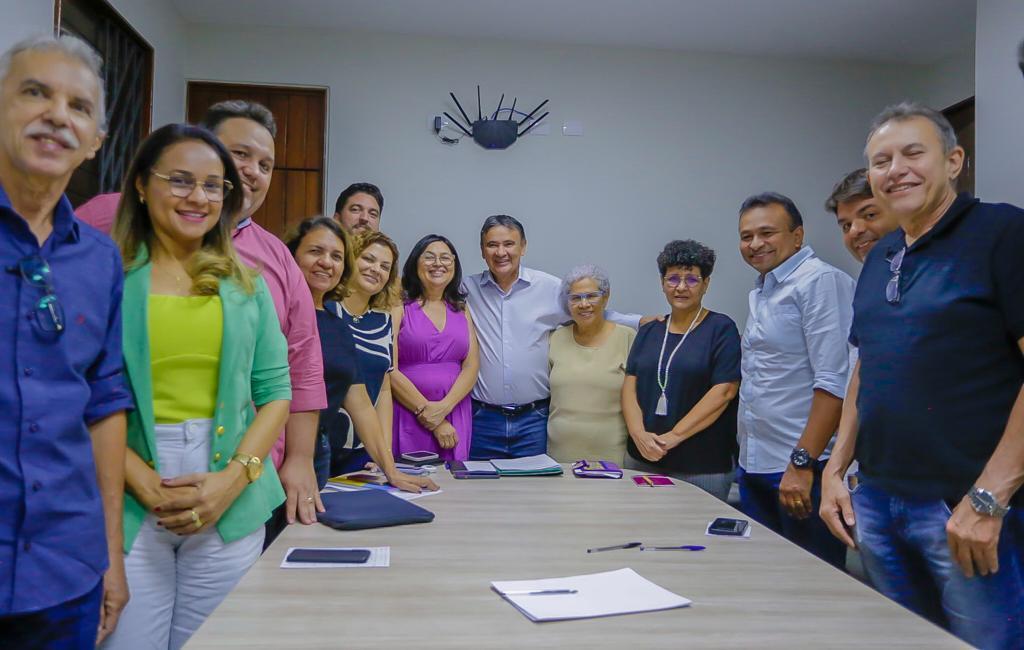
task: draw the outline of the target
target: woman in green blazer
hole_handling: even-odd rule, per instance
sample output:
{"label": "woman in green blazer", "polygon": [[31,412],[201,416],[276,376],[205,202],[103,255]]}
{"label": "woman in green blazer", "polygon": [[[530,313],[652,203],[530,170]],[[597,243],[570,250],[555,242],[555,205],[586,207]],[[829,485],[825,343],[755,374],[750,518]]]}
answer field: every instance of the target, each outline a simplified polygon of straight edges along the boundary
{"label": "woman in green blazer", "polygon": [[265,520],[286,497],[272,464],[263,462],[286,419],[291,395],[286,345],[264,280],[240,262],[231,244],[231,222],[242,201],[242,185],[229,153],[209,131],[185,125],[169,125],[155,131],[142,144],[126,177],[114,231],[126,268],[123,313],[125,366],[136,404],[128,419],[124,524],[126,567],[131,598],[105,648],[180,648],[255,561],[262,550]]}

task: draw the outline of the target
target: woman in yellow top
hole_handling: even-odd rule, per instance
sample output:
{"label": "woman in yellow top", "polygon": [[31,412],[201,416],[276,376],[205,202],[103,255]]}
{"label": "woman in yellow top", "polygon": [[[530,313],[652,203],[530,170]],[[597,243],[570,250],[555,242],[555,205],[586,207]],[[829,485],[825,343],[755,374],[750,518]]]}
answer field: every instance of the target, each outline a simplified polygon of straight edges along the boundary
{"label": "woman in yellow top", "polygon": [[263,462],[286,419],[291,395],[286,346],[265,282],[252,270],[242,265],[231,244],[231,223],[242,202],[241,182],[229,153],[209,131],[185,125],[168,125],[152,133],[142,144],[126,176],[113,234],[125,263],[123,341],[125,364],[136,406],[128,421],[124,526],[127,575],[131,598],[114,633],[103,648],[180,648],[255,561],[262,550],[265,521],[285,496],[272,464]]}
{"label": "woman in yellow top", "polygon": [[549,349],[549,376],[551,392],[550,412],[548,422],[548,454],[560,462],[572,462],[583,459],[623,462],[628,434],[623,417],[619,396],[623,385],[626,361],[636,333],[632,328],[606,321],[604,314],[610,297],[610,283],[606,273],[595,265],[582,265],[572,269],[562,281],[561,294],[574,323],[560,328],[551,334]]}

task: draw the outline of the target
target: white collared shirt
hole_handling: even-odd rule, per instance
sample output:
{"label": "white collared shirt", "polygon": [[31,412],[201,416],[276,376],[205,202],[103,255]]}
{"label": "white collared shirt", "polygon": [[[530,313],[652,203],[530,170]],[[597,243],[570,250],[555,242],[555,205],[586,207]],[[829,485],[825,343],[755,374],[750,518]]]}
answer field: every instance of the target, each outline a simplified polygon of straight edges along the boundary
{"label": "white collared shirt", "polygon": [[851,369],[848,338],[852,317],[852,304],[855,283],[849,275],[817,258],[811,247],[804,247],[776,268],[759,278],[749,296],[749,315],[742,341],[742,375],[738,418],[739,464],[746,472],[759,473],[783,472],[807,422],[814,390],[820,389],[842,398],[845,394]]}
{"label": "white collared shirt", "polygon": [[[507,293],[502,291],[488,270],[467,277],[464,283],[479,345],[480,368],[477,382],[472,392],[473,399],[496,405],[519,405],[550,397],[548,373],[549,333],[570,319],[564,300],[560,293],[561,280],[545,272],[521,266],[519,275]],[[610,312],[605,315],[610,321],[637,328],[640,316]]]}

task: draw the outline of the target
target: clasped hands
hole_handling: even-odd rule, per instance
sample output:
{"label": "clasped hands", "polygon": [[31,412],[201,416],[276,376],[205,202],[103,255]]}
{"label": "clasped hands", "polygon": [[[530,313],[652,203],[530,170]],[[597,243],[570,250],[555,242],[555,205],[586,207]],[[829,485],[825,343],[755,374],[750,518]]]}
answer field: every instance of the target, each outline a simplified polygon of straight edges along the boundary
{"label": "clasped hands", "polygon": [[661,460],[669,451],[677,446],[681,441],[680,437],[670,431],[662,434],[656,434],[645,430],[637,434],[631,435],[638,449],[643,457],[650,462],[656,462]]}
{"label": "clasped hands", "polygon": [[416,411],[416,417],[421,426],[433,433],[440,447],[444,449],[453,449],[458,442],[458,435],[452,424],[445,419],[451,411],[442,401],[428,401]]}
{"label": "clasped hands", "polygon": [[151,489],[144,506],[158,517],[157,525],[179,535],[191,535],[217,523],[227,509],[248,485],[244,467],[238,463],[229,463],[224,470],[213,472],[192,473],[172,478],[163,479]]}

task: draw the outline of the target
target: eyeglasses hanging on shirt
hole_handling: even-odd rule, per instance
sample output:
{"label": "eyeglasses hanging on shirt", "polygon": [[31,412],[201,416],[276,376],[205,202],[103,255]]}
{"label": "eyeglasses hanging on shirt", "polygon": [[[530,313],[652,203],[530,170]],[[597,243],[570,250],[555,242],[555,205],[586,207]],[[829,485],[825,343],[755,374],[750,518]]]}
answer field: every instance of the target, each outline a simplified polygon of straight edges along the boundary
{"label": "eyeglasses hanging on shirt", "polygon": [[28,285],[43,290],[43,295],[36,301],[32,316],[37,326],[44,332],[60,334],[65,330],[65,321],[63,309],[57,297],[51,279],[51,270],[46,261],[38,255],[30,255],[19,260],[17,266],[7,268],[10,273],[18,272]]}

